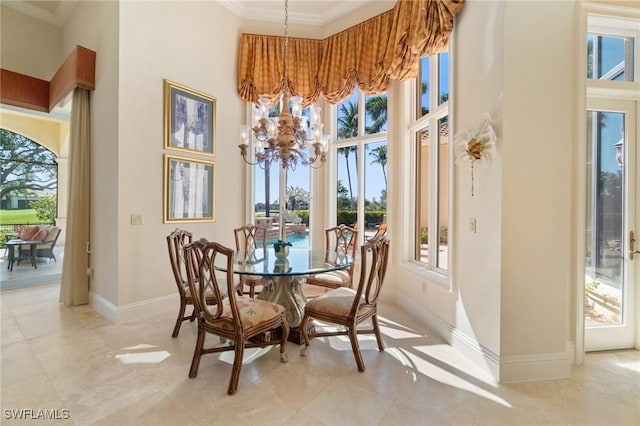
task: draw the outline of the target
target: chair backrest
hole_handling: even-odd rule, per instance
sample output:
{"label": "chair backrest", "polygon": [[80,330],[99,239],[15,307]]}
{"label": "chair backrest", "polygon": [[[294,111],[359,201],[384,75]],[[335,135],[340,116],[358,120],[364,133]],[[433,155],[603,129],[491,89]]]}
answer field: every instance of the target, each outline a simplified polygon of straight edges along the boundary
{"label": "chair backrest", "polygon": [[238,252],[245,256],[246,260],[255,259],[255,250],[259,248],[264,249],[267,245],[267,230],[265,227],[248,224],[235,229],[234,230],[236,249]]}
{"label": "chair backrest", "polygon": [[43,241],[43,244],[47,244],[51,243],[52,248],[55,244],[59,236],[61,231],[60,228],[54,226],[50,228],[48,233],[46,237]]}
{"label": "chair backrest", "polygon": [[376,231],[376,232],[372,238],[376,238],[384,236],[387,234],[387,224],[385,223],[381,223],[383,224],[380,224]]}
{"label": "chair backrest", "polygon": [[170,262],[174,277],[181,296],[184,296],[188,284],[187,280],[185,259],[184,254],[184,246],[192,242],[192,233],[188,231],[176,228],[166,239],[167,240]]}
{"label": "chair backrest", "polygon": [[[341,253],[350,254],[355,261],[355,259],[357,248],[356,242],[358,233],[357,229],[342,224],[337,226],[325,229],[325,248],[328,252],[331,251]],[[354,264],[348,269],[352,273]]]}
{"label": "chair backrest", "polygon": [[353,315],[359,308],[363,297],[366,304],[374,307],[377,303],[386,274],[388,262],[389,248],[389,240],[385,237],[380,237],[372,239],[361,246],[361,260],[360,277],[354,301],[351,311]]}
{"label": "chair backrest", "polygon": [[[232,321],[235,330],[242,330],[242,325],[237,304],[233,276],[234,250],[215,242],[210,242],[203,238],[185,246],[185,258],[188,284],[194,300],[194,306],[198,319],[211,323],[218,321]],[[228,299],[228,305],[231,311],[231,319],[227,316],[222,318],[225,306],[224,299]],[[207,304],[206,299],[212,296],[216,300],[224,303]],[[218,270],[215,266],[224,266],[227,272]]]}
{"label": "chair backrest", "polygon": [[61,232],[60,228],[55,227],[51,227],[49,230],[47,235],[43,241],[35,247],[38,250],[47,250],[47,253],[50,249],[52,251],[54,247]]}

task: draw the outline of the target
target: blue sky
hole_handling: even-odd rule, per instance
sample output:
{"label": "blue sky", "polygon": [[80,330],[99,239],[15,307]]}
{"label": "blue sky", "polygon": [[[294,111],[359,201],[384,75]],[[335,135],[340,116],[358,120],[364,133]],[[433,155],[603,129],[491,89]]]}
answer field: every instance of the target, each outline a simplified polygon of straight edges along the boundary
{"label": "blue sky", "polygon": [[[624,113],[614,112],[603,112],[603,121],[604,127],[600,128],[601,134],[601,165],[603,171],[612,172],[617,172],[619,168],[616,158],[616,149],[612,146],[622,139],[622,129],[624,117]],[[605,75],[624,60],[625,54],[625,39],[620,37],[604,36],[596,37],[591,34],[587,38],[596,44],[598,37],[601,41],[600,52],[600,58],[593,58],[593,69],[597,78]]]}
{"label": "blue sky", "polygon": [[[365,195],[366,199],[371,200],[375,199],[379,201],[381,192],[385,185],[384,177],[380,164],[371,165],[372,158],[367,151],[365,162],[365,172],[366,176]],[[299,166],[295,171],[288,170],[287,187],[299,187],[309,191],[310,189],[310,173],[308,167]],[[277,165],[272,165],[271,169],[270,188],[270,201],[275,202],[279,196],[279,170]],[[263,170],[255,166],[256,186],[255,192],[256,196],[256,201],[264,201],[265,194],[264,185],[265,176]],[[337,178],[342,181],[345,187],[348,187],[348,181],[346,164],[344,155],[337,155]],[[356,161],[355,155],[351,154],[349,157],[349,166],[351,173],[352,180],[351,180],[355,198],[357,190]],[[342,102],[357,102],[358,91],[356,90],[352,96]],[[374,143],[370,145],[371,150],[380,145],[380,143]],[[311,173],[315,172],[311,169]]]}

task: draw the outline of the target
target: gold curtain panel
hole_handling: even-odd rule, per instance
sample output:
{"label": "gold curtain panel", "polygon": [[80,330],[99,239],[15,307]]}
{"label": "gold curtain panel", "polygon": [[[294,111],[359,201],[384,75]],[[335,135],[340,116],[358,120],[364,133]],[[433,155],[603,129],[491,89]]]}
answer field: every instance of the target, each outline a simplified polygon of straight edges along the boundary
{"label": "gold curtain panel", "polygon": [[[288,70],[291,94],[304,97],[304,106],[316,102],[321,93],[331,103],[337,103],[351,95],[357,84],[367,94],[376,94],[386,91],[390,79],[401,81],[416,76],[420,57],[440,52],[446,49],[453,24],[453,17],[463,8],[464,0],[399,0],[392,9],[346,30],[322,40],[298,38],[289,38]],[[284,37],[249,34],[242,34],[240,43],[238,75],[238,92],[245,101],[256,102],[259,96],[277,97],[284,89]]]}

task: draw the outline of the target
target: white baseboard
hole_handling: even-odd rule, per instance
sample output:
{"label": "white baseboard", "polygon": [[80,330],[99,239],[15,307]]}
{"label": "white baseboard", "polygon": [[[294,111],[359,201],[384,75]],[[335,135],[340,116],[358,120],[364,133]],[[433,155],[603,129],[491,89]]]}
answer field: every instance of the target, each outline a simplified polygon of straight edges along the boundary
{"label": "white baseboard", "polygon": [[155,314],[172,310],[178,311],[179,306],[179,296],[177,293],[145,300],[121,306],[116,306],[96,293],[90,293],[91,303],[94,309],[110,321],[116,324],[147,317]]}
{"label": "white baseboard", "polygon": [[396,294],[396,303],[410,314],[424,323],[454,348],[480,368],[483,372],[489,376],[496,382],[498,381],[500,369],[500,357],[492,351],[481,345],[475,340],[424,308],[413,300],[404,295]]}
{"label": "white baseboard", "polygon": [[501,362],[501,371],[500,378],[502,383],[522,382],[531,381],[569,378],[571,371],[571,365],[574,358],[575,349],[574,344],[568,341],[565,352],[528,355],[506,356],[502,357]]}
{"label": "white baseboard", "polygon": [[403,295],[396,294],[396,303],[410,314],[423,322],[453,347],[483,370],[502,383],[530,381],[564,378],[570,377],[571,365],[575,357],[575,345],[571,342],[567,342],[565,352],[529,355],[507,356],[501,356],[485,347],[469,336],[427,310],[413,300]]}

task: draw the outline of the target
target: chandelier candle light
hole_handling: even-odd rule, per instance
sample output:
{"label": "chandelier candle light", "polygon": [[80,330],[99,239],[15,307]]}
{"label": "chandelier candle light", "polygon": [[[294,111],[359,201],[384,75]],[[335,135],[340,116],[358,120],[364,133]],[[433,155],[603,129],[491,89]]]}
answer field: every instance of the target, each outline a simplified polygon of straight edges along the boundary
{"label": "chandelier candle light", "polygon": [[253,127],[246,125],[241,126],[239,149],[244,160],[247,164],[256,165],[263,169],[270,167],[271,163],[280,162],[279,213],[279,241],[275,252],[280,252],[277,247],[285,247],[287,254],[290,243],[286,243],[286,235],[284,214],[286,209],[286,186],[287,170],[295,170],[296,166],[300,164],[314,168],[320,168],[325,162],[330,139],[330,135],[322,134],[323,126],[321,122],[321,108],[312,105],[309,110],[309,120],[303,115],[302,96],[291,96],[288,75],[288,0],[285,0],[284,74],[284,91],[281,98],[281,111],[279,117],[270,117],[271,98],[261,96],[258,101],[258,107],[254,114],[256,118]]}

